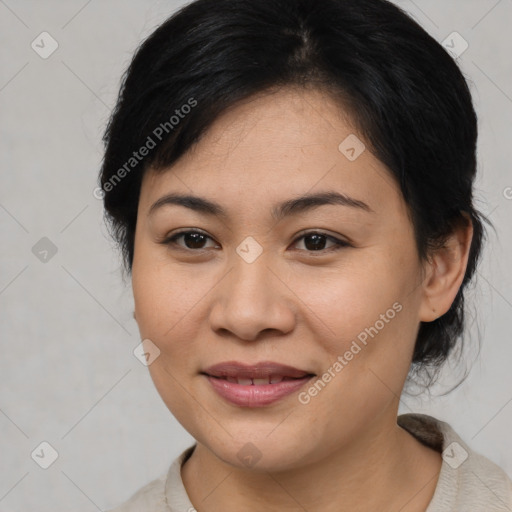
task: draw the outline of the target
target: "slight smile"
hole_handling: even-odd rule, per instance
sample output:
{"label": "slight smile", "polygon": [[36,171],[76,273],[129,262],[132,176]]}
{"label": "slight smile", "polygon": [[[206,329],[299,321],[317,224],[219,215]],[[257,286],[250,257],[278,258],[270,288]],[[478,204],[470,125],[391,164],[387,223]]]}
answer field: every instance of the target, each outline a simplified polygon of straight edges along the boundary
{"label": "slight smile", "polygon": [[232,404],[244,407],[262,407],[275,402],[297,391],[316,375],[314,373],[273,362],[262,362],[250,365],[234,361],[230,361],[213,365],[200,373],[206,376],[214,391]]}

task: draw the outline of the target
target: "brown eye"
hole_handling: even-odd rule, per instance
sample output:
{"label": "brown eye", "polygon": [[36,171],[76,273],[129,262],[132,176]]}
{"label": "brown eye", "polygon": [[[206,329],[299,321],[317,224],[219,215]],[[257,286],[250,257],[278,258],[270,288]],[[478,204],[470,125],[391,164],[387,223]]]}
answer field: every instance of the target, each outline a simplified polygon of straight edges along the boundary
{"label": "brown eye", "polygon": [[[323,253],[339,250],[343,247],[350,247],[349,243],[332,236],[319,232],[311,232],[302,235],[293,242],[295,246],[299,241],[303,241],[304,247],[302,250],[312,253],[316,252]],[[208,248],[205,244],[210,240],[214,241],[211,237],[202,232],[194,230],[183,231],[163,240],[161,244],[174,246],[184,250],[196,251],[198,252]],[[217,244],[209,248],[219,248]],[[182,239],[181,243],[177,242]],[[331,246],[327,246],[330,242]]]}
{"label": "brown eye", "polygon": [[[213,239],[204,233],[199,231],[184,231],[173,235],[172,237],[165,239],[162,243],[166,245],[174,245],[186,250],[199,250],[206,249],[205,244],[208,239],[213,240]],[[178,239],[183,239],[183,243],[176,243]]]}
{"label": "brown eye", "polygon": [[[311,232],[303,235],[295,240],[294,244],[298,243],[300,240],[304,240],[304,247],[307,252],[319,252],[321,251],[326,252],[339,249],[342,247],[347,247],[351,245],[349,243],[338,239],[332,236],[319,232]],[[326,248],[326,244],[330,242],[334,245]]]}

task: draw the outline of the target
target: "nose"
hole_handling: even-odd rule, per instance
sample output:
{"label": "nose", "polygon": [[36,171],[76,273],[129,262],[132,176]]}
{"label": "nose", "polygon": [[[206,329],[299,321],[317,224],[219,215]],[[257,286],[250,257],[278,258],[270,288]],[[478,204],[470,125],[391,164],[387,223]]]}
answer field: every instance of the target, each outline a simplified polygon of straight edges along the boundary
{"label": "nose", "polygon": [[214,296],[214,304],[210,313],[210,326],[215,332],[225,335],[227,331],[237,338],[249,341],[254,341],[261,337],[261,332],[270,331],[283,335],[293,330],[296,320],[296,311],[293,305],[293,293],[284,281],[278,270],[270,267],[266,258],[262,254],[255,262],[249,263],[236,255],[233,259],[233,265],[228,273],[213,290]]}

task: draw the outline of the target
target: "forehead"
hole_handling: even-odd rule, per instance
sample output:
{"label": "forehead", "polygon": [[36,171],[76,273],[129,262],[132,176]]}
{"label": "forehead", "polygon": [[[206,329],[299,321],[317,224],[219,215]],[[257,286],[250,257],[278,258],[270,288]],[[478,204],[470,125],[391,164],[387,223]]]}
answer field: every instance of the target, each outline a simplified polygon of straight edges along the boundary
{"label": "forehead", "polygon": [[201,139],[168,170],[150,171],[144,177],[141,202],[156,201],[161,195],[174,191],[208,197],[226,205],[226,209],[261,207],[269,202],[274,203],[291,197],[319,191],[334,190],[363,201],[377,211],[395,203],[396,208],[401,201],[401,194],[389,171],[367,148],[346,111],[326,93],[318,90],[303,90],[292,88],[259,95],[238,103],[223,113],[210,127]]}

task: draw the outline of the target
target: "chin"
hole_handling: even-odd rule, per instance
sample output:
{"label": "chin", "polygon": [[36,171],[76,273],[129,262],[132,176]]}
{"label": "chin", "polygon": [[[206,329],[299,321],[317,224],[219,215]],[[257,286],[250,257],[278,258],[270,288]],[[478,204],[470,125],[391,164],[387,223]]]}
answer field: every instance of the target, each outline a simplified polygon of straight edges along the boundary
{"label": "chin", "polygon": [[[241,470],[247,470],[257,472],[275,472],[286,471],[310,462],[311,451],[315,451],[314,446],[308,446],[307,441],[301,442],[299,438],[292,433],[283,431],[279,434],[275,431],[269,436],[270,429],[265,428],[261,430],[259,435],[253,431],[251,436],[236,435],[232,437],[226,436],[221,440],[206,439],[203,444],[217,457],[227,464]],[[303,447],[302,451],[299,447]]]}

